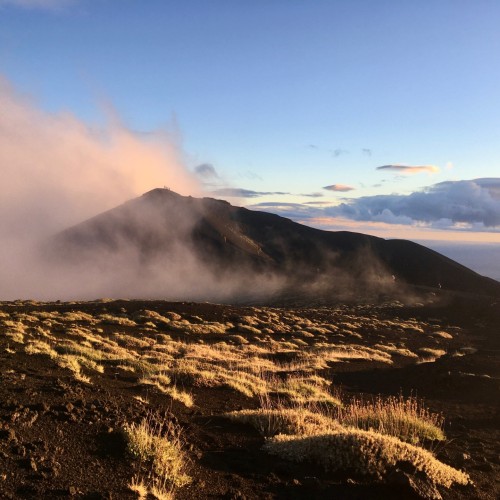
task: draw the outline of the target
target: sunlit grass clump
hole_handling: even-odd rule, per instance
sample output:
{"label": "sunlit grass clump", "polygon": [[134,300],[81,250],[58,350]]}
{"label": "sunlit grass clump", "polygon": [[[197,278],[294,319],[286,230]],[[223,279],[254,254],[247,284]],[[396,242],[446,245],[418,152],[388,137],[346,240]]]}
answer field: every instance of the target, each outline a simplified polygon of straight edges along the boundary
{"label": "sunlit grass clump", "polygon": [[157,498],[173,498],[173,490],[189,483],[190,479],[186,472],[186,461],[181,438],[180,428],[171,422],[164,422],[150,415],[148,419],[144,419],[138,424],[132,424],[123,428],[128,450],[133,457],[140,462],[141,476],[133,479],[129,487],[138,493],[147,491]]}
{"label": "sunlit grass clump", "polygon": [[402,462],[409,463],[418,472],[424,475],[434,484],[449,487],[455,483],[463,485],[468,484],[470,480],[468,475],[445,464],[436,459],[429,451],[402,441],[395,437],[380,434],[375,432],[356,429],[345,429],[340,431],[328,431],[322,434],[304,435],[289,435],[281,434],[267,440],[264,448],[267,452],[295,462],[309,462],[317,465],[326,471],[333,472],[338,470],[351,471],[360,475],[373,476],[379,479],[384,478]]}
{"label": "sunlit grass clump", "polygon": [[298,435],[310,435],[337,429],[341,426],[324,414],[313,412],[303,407],[287,408],[282,406],[274,408],[263,408],[252,410],[244,410],[232,412],[225,415],[226,418],[238,422],[250,425],[256,429],[263,437],[271,437],[279,434]]}
{"label": "sunlit grass clump", "polygon": [[401,395],[397,397],[382,398],[378,397],[372,401],[364,401],[360,399],[353,399],[348,403],[335,409],[332,414],[343,426],[354,427],[365,430],[373,430],[379,433],[394,436],[404,441],[414,444],[427,440],[435,440],[442,441],[446,438],[442,429],[444,420],[442,415],[430,412],[414,397],[405,398]]}

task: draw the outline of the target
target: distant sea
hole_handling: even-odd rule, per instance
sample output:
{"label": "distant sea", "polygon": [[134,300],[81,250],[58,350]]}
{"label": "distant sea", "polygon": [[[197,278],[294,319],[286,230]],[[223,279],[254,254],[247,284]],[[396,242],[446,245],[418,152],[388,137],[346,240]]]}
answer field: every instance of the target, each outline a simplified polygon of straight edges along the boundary
{"label": "distant sea", "polygon": [[460,242],[454,243],[439,241],[420,240],[416,242],[428,247],[452,259],[482,275],[500,281],[500,243],[466,243]]}

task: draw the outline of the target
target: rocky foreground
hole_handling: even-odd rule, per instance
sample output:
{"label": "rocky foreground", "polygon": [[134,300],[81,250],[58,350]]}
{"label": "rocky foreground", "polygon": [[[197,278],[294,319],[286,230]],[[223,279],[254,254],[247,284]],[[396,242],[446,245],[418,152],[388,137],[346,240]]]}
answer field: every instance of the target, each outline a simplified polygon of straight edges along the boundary
{"label": "rocky foreground", "polygon": [[[497,499],[500,494],[499,334],[500,304],[484,300],[477,302],[458,298],[446,303],[434,295],[412,306],[396,302],[380,305],[350,304],[315,307],[256,307],[153,301],[102,301],[65,303],[9,302],[0,303],[0,498],[48,498],[123,499],[150,496],[160,498],[464,498]],[[412,413],[412,432],[394,435],[379,413],[390,404]],[[140,431],[151,430],[152,443],[163,443],[163,463],[144,452],[134,437]],[[364,417],[378,407],[379,415]]]}

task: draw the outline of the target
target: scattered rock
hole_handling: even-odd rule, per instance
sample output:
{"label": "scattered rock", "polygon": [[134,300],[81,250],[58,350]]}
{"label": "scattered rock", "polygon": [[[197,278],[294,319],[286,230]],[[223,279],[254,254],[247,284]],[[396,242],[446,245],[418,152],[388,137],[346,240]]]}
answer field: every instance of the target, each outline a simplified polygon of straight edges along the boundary
{"label": "scattered rock", "polygon": [[22,445],[14,445],[12,449],[13,453],[17,455],[22,457],[26,456],[26,448]]}
{"label": "scattered rock", "polygon": [[8,430],[7,440],[10,442],[17,442],[17,437],[15,432],[12,428]]}
{"label": "scattered rock", "polygon": [[246,500],[247,498],[240,490],[233,488],[229,488],[223,498],[225,498],[229,500]]}
{"label": "scattered rock", "polygon": [[386,479],[388,483],[407,487],[409,488],[422,499],[431,500],[442,500],[442,497],[437,488],[433,483],[425,479],[422,479],[400,469],[396,469],[388,475]]}
{"label": "scattered rock", "polygon": [[488,462],[484,462],[479,464],[478,464],[474,467],[477,471],[478,470],[485,472],[491,472],[495,470],[494,466],[490,463]]}
{"label": "scattered rock", "polygon": [[321,487],[321,482],[318,477],[308,476],[303,478],[302,484],[306,487],[312,489],[320,489]]}
{"label": "scattered rock", "polygon": [[38,467],[36,462],[32,456],[29,460],[29,466],[32,471],[36,472],[38,471]]}

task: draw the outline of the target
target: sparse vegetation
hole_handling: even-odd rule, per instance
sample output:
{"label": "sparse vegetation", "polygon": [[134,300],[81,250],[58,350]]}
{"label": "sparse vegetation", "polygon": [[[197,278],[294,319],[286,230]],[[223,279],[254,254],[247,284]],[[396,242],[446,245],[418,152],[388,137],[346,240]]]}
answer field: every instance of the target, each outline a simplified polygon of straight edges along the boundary
{"label": "sparse vegetation", "polygon": [[404,441],[414,444],[427,440],[445,440],[443,429],[443,415],[433,413],[428,410],[414,397],[404,398],[401,394],[398,397],[383,398],[379,396],[372,401],[368,401],[354,398],[347,404],[337,407],[332,411],[332,415],[344,426],[367,430],[373,430],[379,433],[394,436]]}
{"label": "sparse vegetation", "polygon": [[418,352],[421,358],[421,361],[426,362],[432,362],[438,359],[446,354],[445,350],[435,348],[423,347],[418,350]]}
{"label": "sparse vegetation", "polygon": [[428,451],[413,445],[401,441],[395,437],[379,434],[373,431],[348,429],[340,431],[333,431],[312,435],[286,435],[282,434],[269,439],[265,445],[265,449],[270,453],[296,462],[309,461],[328,471],[351,470],[361,475],[369,475],[381,479],[397,467],[398,463],[407,462],[419,472],[423,474],[432,482],[438,485],[449,487],[454,483],[465,485],[470,481],[468,475],[449,466],[439,461]]}
{"label": "sparse vegetation", "polygon": [[231,420],[251,425],[261,434],[266,437],[271,437],[279,434],[302,435],[310,435],[337,429],[341,426],[333,420],[321,413],[317,413],[300,406],[289,408],[282,406],[275,408],[264,408],[253,410],[243,410],[226,414],[225,416]]}
{"label": "sparse vegetation", "polygon": [[[403,366],[433,359],[447,353],[442,347],[452,336],[433,325],[415,320],[385,319],[364,314],[361,308],[354,315],[345,314],[347,309],[317,310],[310,318],[284,310],[246,307],[248,314],[228,320],[205,322],[199,316],[142,309],[136,312],[106,306],[105,312],[90,314],[77,304],[74,311],[42,311],[0,314],[0,337],[4,342],[2,351],[14,358],[18,353],[45,357],[44,362],[58,370],[58,385],[63,392],[71,379],[85,384],[75,384],[79,391],[112,379],[126,386],[129,393],[125,398],[141,416],[159,406],[190,415],[182,406],[195,407],[192,414],[200,414],[207,393],[225,395],[230,406],[232,398],[239,403],[230,409],[216,401],[210,411],[235,422],[252,426],[266,439],[265,451],[295,462],[308,461],[329,471],[342,471],[383,479],[403,461],[428,481],[444,487],[468,482],[468,475],[440,462],[425,447],[433,449],[432,442],[445,440],[442,415],[430,412],[414,397],[377,397],[371,400],[343,397],[332,384],[331,369],[349,369],[350,364],[360,367]],[[176,489],[188,484],[187,460],[182,441],[179,426],[167,418],[151,414],[148,418],[126,425],[123,430],[130,455],[137,460],[139,472],[127,485],[140,498],[172,499]],[[34,416],[20,414],[16,418],[27,427]],[[70,413],[58,416],[63,422],[77,417]]]}
{"label": "sparse vegetation", "polygon": [[125,427],[124,432],[128,449],[132,456],[140,462],[140,466],[143,476],[134,478],[129,486],[139,492],[147,491],[158,498],[170,498],[174,488],[181,487],[189,483],[190,479],[186,472],[186,461],[181,438],[180,428],[171,422],[165,422],[152,414],[147,419],[143,419],[139,424],[132,424]]}

